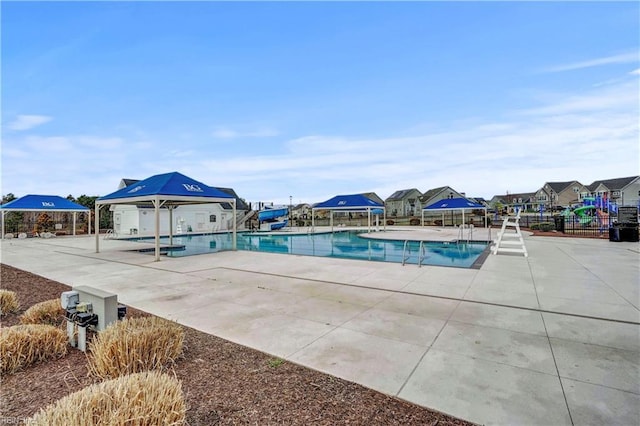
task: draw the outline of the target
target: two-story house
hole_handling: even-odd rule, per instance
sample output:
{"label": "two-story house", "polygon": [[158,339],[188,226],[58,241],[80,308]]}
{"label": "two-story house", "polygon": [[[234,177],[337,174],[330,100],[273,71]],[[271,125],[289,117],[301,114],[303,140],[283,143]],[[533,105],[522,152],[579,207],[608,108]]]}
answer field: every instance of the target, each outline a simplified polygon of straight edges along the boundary
{"label": "two-story house", "polygon": [[587,196],[599,196],[615,203],[620,206],[638,206],[640,203],[640,176],[633,176],[629,177],[618,178],[595,181],[587,187],[588,192]]}
{"label": "two-story house", "polygon": [[412,216],[421,214],[421,204],[419,198],[423,195],[420,191],[414,188],[406,189],[396,191],[385,200],[385,207],[387,210],[389,216]]}

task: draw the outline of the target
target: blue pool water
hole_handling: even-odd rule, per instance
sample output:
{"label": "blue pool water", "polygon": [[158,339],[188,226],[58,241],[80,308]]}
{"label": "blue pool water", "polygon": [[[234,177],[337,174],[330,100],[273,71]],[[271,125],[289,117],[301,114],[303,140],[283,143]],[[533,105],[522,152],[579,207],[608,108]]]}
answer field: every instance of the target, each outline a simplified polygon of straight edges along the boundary
{"label": "blue pool water", "polygon": [[[257,251],[275,253],[303,255],[402,263],[403,257],[404,241],[400,241],[360,238],[356,232],[336,232],[336,233],[289,235],[273,235],[257,233],[238,233],[237,244],[238,250]],[[468,268],[473,266],[487,248],[487,244],[482,242],[458,243],[436,242],[425,242],[422,264],[427,265],[450,266]],[[212,234],[206,235],[177,236],[173,238],[173,245],[184,245],[184,249],[167,251],[167,255],[174,257],[231,250],[232,246],[231,234]],[[420,242],[409,241],[410,255],[405,263],[418,264]],[[168,238],[161,238],[161,243],[168,244]]]}

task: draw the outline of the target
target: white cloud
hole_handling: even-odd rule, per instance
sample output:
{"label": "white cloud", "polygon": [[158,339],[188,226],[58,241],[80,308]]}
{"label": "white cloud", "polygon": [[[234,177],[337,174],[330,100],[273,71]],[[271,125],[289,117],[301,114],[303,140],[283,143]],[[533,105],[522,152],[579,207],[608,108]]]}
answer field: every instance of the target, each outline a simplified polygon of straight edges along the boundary
{"label": "white cloud", "polygon": [[220,139],[226,139],[249,138],[258,138],[278,136],[279,132],[273,129],[269,128],[259,128],[255,130],[251,131],[240,131],[236,130],[226,127],[218,127],[211,134],[213,138]]}
{"label": "white cloud", "polygon": [[629,74],[634,75],[640,75],[640,68],[639,68],[637,69],[636,69],[630,72]]}
{"label": "white cloud", "polygon": [[48,116],[40,115],[18,115],[15,120],[7,125],[7,128],[17,131],[21,131],[28,130],[48,122],[52,120],[52,118]]}
{"label": "white cloud", "polygon": [[620,54],[577,62],[549,67],[544,70],[546,72],[561,72],[607,65],[614,64],[639,63],[640,59],[639,52],[635,51]]}
{"label": "white cloud", "polygon": [[[535,191],[547,181],[578,180],[585,184],[601,179],[638,174],[639,139],[637,78],[624,80],[574,93],[549,93],[532,97],[538,105],[497,118],[458,122],[440,125],[414,126],[412,137],[351,137],[315,134],[274,143],[273,155],[253,155],[231,154],[223,148],[226,144],[216,144],[215,151],[187,143],[176,146],[174,138],[130,138],[94,135],[8,137],[3,140],[3,191],[18,194],[35,193],[104,195],[115,190],[121,178],[142,178],[175,170],[211,185],[232,187],[247,201],[264,201],[288,204],[290,194],[296,202],[318,202],[337,194],[372,191],[385,198],[398,189],[415,187],[421,191],[440,186],[449,185],[472,196],[490,197],[498,193]],[[241,133],[226,129],[231,139]]]}

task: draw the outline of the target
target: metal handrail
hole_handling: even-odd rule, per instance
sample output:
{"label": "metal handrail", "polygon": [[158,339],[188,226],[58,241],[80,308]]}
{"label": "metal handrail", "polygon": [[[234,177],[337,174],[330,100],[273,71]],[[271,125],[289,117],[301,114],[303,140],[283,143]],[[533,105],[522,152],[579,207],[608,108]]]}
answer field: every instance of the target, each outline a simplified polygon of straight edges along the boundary
{"label": "metal handrail", "polygon": [[424,245],[424,241],[420,241],[419,252],[418,266],[420,267],[422,266],[422,262],[426,257],[426,248]]}
{"label": "metal handrail", "polygon": [[[406,262],[406,260],[408,260],[411,255],[411,248],[409,244],[409,240],[405,240],[404,243],[403,251],[403,255],[402,266],[404,266]],[[407,251],[407,247],[408,249],[408,254]]]}

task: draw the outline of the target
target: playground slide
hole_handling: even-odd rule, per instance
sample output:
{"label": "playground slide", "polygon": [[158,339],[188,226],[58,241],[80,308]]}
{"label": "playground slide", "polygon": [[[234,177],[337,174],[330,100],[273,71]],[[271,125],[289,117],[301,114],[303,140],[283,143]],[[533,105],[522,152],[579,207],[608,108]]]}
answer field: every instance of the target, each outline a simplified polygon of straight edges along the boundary
{"label": "playground slide", "polygon": [[588,212],[596,209],[596,207],[591,205],[586,205],[588,206],[584,206],[576,208],[573,212],[577,216],[579,217],[579,222],[582,224],[588,224],[592,222],[594,218],[594,217],[589,215]]}

